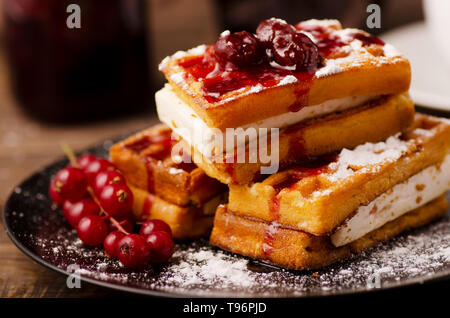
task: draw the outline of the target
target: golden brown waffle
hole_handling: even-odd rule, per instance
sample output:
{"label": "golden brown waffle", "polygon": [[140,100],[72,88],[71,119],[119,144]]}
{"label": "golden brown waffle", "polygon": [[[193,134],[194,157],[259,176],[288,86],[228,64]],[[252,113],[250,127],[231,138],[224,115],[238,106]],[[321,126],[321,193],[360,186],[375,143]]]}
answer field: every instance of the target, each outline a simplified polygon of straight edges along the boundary
{"label": "golden brown waffle", "polygon": [[[308,120],[281,130],[279,137],[279,157],[280,169],[296,161],[329,153],[345,148],[353,148],[365,142],[376,142],[382,140],[396,133],[405,131],[414,119],[414,105],[407,93],[385,96],[355,108],[321,117]],[[199,167],[203,169],[209,176],[227,184],[248,184],[261,178],[260,171],[262,166],[271,164],[262,164],[258,159],[258,163],[227,163],[226,154],[220,157],[208,158],[202,155],[193,146],[190,149],[186,142],[183,147],[194,152],[193,159]],[[246,158],[250,157],[247,145]]]}
{"label": "golden brown waffle", "polygon": [[181,206],[188,206],[193,204],[199,206],[213,197],[225,191],[225,187],[219,182],[209,177],[199,168],[193,163],[182,163],[178,164],[173,161],[171,155],[172,147],[177,141],[171,137],[172,131],[167,126],[160,124],[145,130],[117,143],[111,147],[110,152],[111,161],[120,169],[129,183],[139,188],[147,190],[168,201]]}
{"label": "golden brown waffle", "polygon": [[136,221],[141,222],[152,219],[160,219],[167,223],[172,229],[174,239],[180,240],[197,238],[209,235],[213,222],[213,216],[216,208],[220,203],[224,202],[225,198],[223,194],[211,199],[200,207],[194,206],[183,207],[166,201],[159,197],[144,190],[134,187],[130,185],[130,189],[132,190],[134,197],[133,213]]}
{"label": "golden brown waffle", "polygon": [[357,240],[341,247],[333,247],[328,236],[316,236],[300,231],[283,227],[275,227],[268,222],[235,214],[227,210],[226,206],[220,206],[216,213],[213,229],[210,240],[211,244],[228,251],[264,261],[285,268],[299,270],[305,270],[318,269],[349,257],[354,253],[358,253],[381,242],[386,241],[408,230],[422,226],[440,217],[446,213],[448,205],[444,195],[402,216],[369,233]]}
{"label": "golden brown waffle", "polygon": [[[376,145],[372,144],[361,145],[352,151],[344,149],[337,157],[329,156],[293,167],[282,172],[272,175],[263,181],[252,185],[230,185],[230,194],[228,208],[235,213],[268,221],[276,221],[284,225],[316,235],[328,235],[360,206],[367,204],[383,193],[429,166],[439,165],[450,151],[450,120],[417,114],[414,122],[408,131],[400,135],[390,137],[387,141]],[[368,155],[370,160],[364,160]]]}
{"label": "golden brown waffle", "polygon": [[[237,128],[264,119],[286,113],[304,106],[317,105],[325,101],[352,96],[363,96],[397,94],[408,90],[410,83],[410,65],[407,59],[397,54],[391,45],[368,44],[355,37],[355,35],[369,36],[364,31],[352,29],[342,29],[338,21],[329,24],[325,34],[329,39],[338,38],[347,43],[324,58],[324,67],[320,68],[313,74],[292,74],[299,79],[293,82],[284,78],[275,79],[272,84],[256,85],[260,82],[233,90],[213,100],[205,95],[203,82],[192,75],[194,70],[196,75],[204,57],[212,54],[211,47],[201,46],[185,52],[178,52],[172,56],[168,57],[161,62],[160,68],[178,96],[189,105],[202,120],[210,127],[217,128],[223,131],[227,128]],[[315,33],[309,29],[314,29],[314,23],[319,29],[325,21],[308,21],[304,26],[309,23],[307,27],[300,27],[313,38]]]}

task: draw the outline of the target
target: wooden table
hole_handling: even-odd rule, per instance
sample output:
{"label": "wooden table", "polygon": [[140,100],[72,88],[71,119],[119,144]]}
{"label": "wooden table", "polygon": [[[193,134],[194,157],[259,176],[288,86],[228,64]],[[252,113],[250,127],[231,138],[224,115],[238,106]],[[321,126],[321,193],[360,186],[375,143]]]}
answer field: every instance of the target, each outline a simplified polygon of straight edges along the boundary
{"label": "wooden table", "polygon": [[[36,122],[27,117],[16,104],[9,86],[7,67],[3,56],[0,51],[0,206],[1,212],[9,194],[15,185],[35,171],[63,156],[58,144],[62,141],[66,141],[76,150],[80,150],[108,138],[149,126],[157,120],[152,112],[143,116],[104,122],[97,122],[88,124],[68,126],[47,125]],[[7,236],[1,223],[0,236],[0,297],[92,297],[121,295],[121,293],[94,286],[87,283],[82,283],[82,289],[70,289],[66,287],[66,277],[51,271],[35,263],[16,248]]]}

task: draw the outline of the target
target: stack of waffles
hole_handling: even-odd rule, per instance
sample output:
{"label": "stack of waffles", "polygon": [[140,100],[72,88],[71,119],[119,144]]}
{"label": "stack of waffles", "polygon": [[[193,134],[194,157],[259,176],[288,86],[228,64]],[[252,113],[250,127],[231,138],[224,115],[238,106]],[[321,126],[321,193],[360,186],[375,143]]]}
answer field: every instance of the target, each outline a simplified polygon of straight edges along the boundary
{"label": "stack of waffles", "polygon": [[[155,95],[159,119],[168,126],[153,128],[116,145],[111,149],[111,157],[142,196],[156,198],[167,206],[157,208],[154,202],[149,215],[161,218],[175,206],[191,216],[187,227],[197,234],[209,232],[200,220],[212,218],[204,207],[215,206],[223,196],[225,184],[229,191],[228,203],[217,206],[210,243],[223,249],[286,268],[300,270],[321,268],[404,232],[433,221],[447,212],[445,193],[450,187],[450,122],[446,119],[416,114],[408,93],[411,75],[409,62],[390,45],[360,30],[342,28],[337,20],[308,20],[295,25],[297,31],[307,35],[317,47],[322,60],[316,70],[300,71],[276,68],[264,63],[247,69],[222,70],[215,58],[213,46],[200,46],[185,52],[180,51],[162,61],[159,67],[169,82]],[[136,214],[148,218],[149,209],[138,194]],[[173,132],[170,141],[157,137],[156,131]],[[161,159],[156,151],[158,147],[165,154]],[[194,163],[179,162],[179,158],[186,158]],[[147,141],[142,142],[142,136],[148,136]]]}
{"label": "stack of waffles", "polygon": [[136,221],[144,221],[150,219],[160,219],[164,221],[171,227],[174,238],[179,240],[196,238],[210,234],[214,213],[217,205],[225,200],[225,186],[216,180],[209,177],[193,163],[186,159],[179,163],[175,163],[171,154],[175,142],[171,137],[172,131],[166,125],[160,124],[130,137],[112,146],[110,150],[110,156],[112,161],[122,172],[134,195],[133,213]]}

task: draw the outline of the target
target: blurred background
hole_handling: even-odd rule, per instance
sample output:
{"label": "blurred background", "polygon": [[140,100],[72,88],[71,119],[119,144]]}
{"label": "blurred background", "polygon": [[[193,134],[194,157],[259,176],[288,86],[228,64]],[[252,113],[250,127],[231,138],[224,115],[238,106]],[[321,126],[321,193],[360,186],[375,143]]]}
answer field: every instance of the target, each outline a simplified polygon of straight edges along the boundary
{"label": "blurred background", "polygon": [[[68,142],[77,152],[102,141],[107,148],[111,143],[110,138],[148,127],[156,122],[154,100],[154,92],[163,86],[164,80],[157,67],[159,62],[167,55],[205,43],[213,43],[222,30],[254,32],[260,21],[272,17],[282,18],[293,24],[308,18],[333,18],[341,20],[344,27],[362,28],[393,43],[412,60],[413,72],[412,94],[417,104],[434,106],[435,110],[450,111],[450,67],[441,67],[442,57],[450,59],[450,52],[445,54],[446,47],[433,48],[441,43],[450,43],[447,32],[450,28],[450,0],[425,0],[425,7],[421,0],[208,0],[0,0],[0,209],[15,185],[33,172],[62,156],[60,141]],[[0,230],[0,255],[9,255],[3,262],[0,279],[8,296],[53,296],[57,293],[70,292],[66,289],[52,290],[55,281],[62,280],[28,260],[7,239],[5,233]],[[368,30],[366,26],[367,6],[376,2],[381,8],[381,28]],[[81,28],[69,29],[66,25],[68,4],[77,4],[81,9]],[[44,291],[29,288],[37,285],[48,286]],[[431,26],[428,32],[425,26],[424,15]],[[12,276],[21,276],[20,281],[12,280]]]}
{"label": "blurred background", "polygon": [[[345,27],[358,27],[376,34],[384,33],[415,21],[423,20],[422,0],[392,0],[388,1],[340,0],[151,0],[0,0],[0,164],[1,204],[12,186],[47,159],[54,158],[60,154],[59,141],[66,140],[77,150],[111,136],[115,136],[148,126],[155,121],[153,94],[163,85],[164,79],[156,66],[164,57],[178,50],[187,49],[202,43],[213,43],[220,32],[226,29],[233,31],[246,29],[253,32],[260,21],[273,16],[282,18],[293,24],[301,20],[312,18],[338,18]],[[371,2],[381,6],[381,28],[368,30],[366,26],[367,13],[366,8]],[[69,13],[65,11],[69,4],[77,4],[81,9],[81,28],[68,29],[66,22]]]}
{"label": "blurred background", "polygon": [[[418,0],[365,1],[357,0],[136,0],[0,0],[0,206],[12,187],[29,173],[61,154],[59,143],[63,140],[70,143],[76,151],[109,137],[131,132],[148,126],[155,122],[153,93],[163,85],[164,79],[157,66],[164,57],[177,51],[187,49],[202,43],[213,43],[220,32],[226,29],[254,31],[261,20],[276,16],[294,24],[301,20],[312,18],[338,18],[345,27],[356,27],[366,29],[367,5],[375,2],[381,6],[381,28],[367,31],[378,34],[423,18],[422,2]],[[66,7],[71,4],[78,4],[81,10],[81,28],[68,29]]]}

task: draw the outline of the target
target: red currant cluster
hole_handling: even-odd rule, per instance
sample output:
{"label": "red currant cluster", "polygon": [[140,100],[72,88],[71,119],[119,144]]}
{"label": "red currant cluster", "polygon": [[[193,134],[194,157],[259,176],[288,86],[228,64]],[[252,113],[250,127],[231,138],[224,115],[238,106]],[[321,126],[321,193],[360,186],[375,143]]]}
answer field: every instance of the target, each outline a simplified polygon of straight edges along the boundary
{"label": "red currant cluster", "polygon": [[71,158],[71,165],[60,170],[51,181],[49,189],[50,197],[56,205],[62,206],[64,215],[72,227],[76,228],[78,236],[85,245],[96,246],[103,244],[106,255],[113,258],[118,258],[123,265],[129,267],[140,267],[150,262],[165,262],[171,257],[174,244],[170,227],[164,222],[160,220],[151,220],[144,223],[141,227],[139,234],[133,234],[134,224],[130,221],[132,217],[133,195],[130,189],[127,185],[124,177],[113,163],[105,159],[86,154],[77,159]]}
{"label": "red currant cluster", "polygon": [[317,45],[305,34],[297,30],[291,25],[281,20],[275,19],[269,19],[261,22],[256,30],[255,35],[245,31],[233,33],[225,34],[219,37],[214,46],[215,56],[221,67],[227,71],[231,71],[257,64],[266,63],[273,67],[295,71],[314,71],[320,65],[321,61]]}

